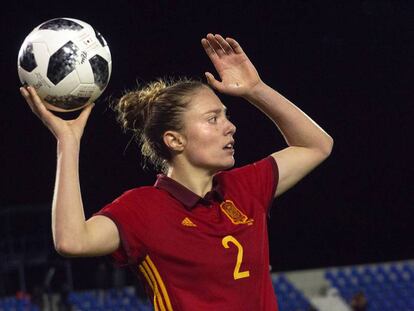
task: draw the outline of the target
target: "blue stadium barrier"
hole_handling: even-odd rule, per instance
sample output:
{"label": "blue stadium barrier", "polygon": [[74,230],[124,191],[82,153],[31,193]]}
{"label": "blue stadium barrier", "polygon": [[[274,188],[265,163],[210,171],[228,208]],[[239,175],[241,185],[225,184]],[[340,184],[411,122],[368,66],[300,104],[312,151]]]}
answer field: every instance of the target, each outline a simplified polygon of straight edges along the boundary
{"label": "blue stadium barrier", "polygon": [[273,284],[275,292],[277,296],[279,311],[308,311],[310,308],[310,303],[302,293],[302,292],[297,289],[285,276],[286,275],[281,274],[273,279]]}
{"label": "blue stadium barrier", "polygon": [[40,309],[36,306],[31,304],[29,300],[27,299],[22,299],[14,297],[6,297],[0,299],[0,311],[40,311]]}
{"label": "blue stadium barrier", "polygon": [[396,264],[368,266],[357,268],[357,267],[333,269],[325,271],[325,278],[330,282],[331,286],[336,287],[344,299],[349,302],[356,293],[363,292],[367,298],[368,304],[368,311],[410,311],[414,310],[414,265],[408,264]]}

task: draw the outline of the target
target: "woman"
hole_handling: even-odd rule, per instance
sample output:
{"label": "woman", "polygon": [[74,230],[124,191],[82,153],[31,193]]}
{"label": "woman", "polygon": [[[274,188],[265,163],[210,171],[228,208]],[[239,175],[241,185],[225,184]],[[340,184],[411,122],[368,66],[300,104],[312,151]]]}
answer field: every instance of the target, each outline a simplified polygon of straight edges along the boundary
{"label": "woman", "polygon": [[[253,65],[235,39],[209,34],[200,42],[218,73],[221,81],[206,71],[209,86],[192,80],[181,80],[177,82],[158,81],[123,96],[117,106],[118,118],[126,129],[132,130],[141,143],[144,156],[163,169],[154,186],[137,188],[128,191],[86,221],[83,210],[78,173],[78,160],[81,136],[93,105],[85,108],[76,120],[66,121],[56,117],[46,109],[32,88],[20,90],[33,111],[55,135],[58,143],[57,173],[52,212],[52,225],[55,247],[60,254],[67,256],[95,256],[112,254],[118,263],[130,265],[145,280],[147,288],[153,293],[154,310],[278,310],[268,269],[268,245],[266,225],[266,215],[273,198],[285,192],[329,156],[333,145],[333,139],[298,108],[262,81]],[[242,97],[266,114],[277,125],[289,146],[251,165],[231,170],[234,164],[234,134],[237,128],[226,118],[226,108],[210,87],[224,94]]]}

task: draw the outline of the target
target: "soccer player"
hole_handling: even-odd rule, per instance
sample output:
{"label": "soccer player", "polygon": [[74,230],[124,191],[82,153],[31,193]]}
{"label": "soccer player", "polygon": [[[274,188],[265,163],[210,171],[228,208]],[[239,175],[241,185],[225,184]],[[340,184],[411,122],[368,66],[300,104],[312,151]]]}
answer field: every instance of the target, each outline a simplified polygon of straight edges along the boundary
{"label": "soccer player", "polygon": [[[219,81],[210,72],[205,73],[209,85],[187,79],[172,81],[157,80],[123,96],[117,105],[118,119],[125,129],[131,130],[141,145],[143,155],[164,173],[159,174],[155,185],[128,190],[89,219],[85,221],[78,174],[78,162],[81,137],[93,105],[86,107],[76,120],[65,121],[55,116],[46,109],[33,88],[21,89],[22,94],[35,114],[43,121],[57,139],[57,169],[52,214],[53,237],[57,251],[64,256],[95,256],[111,254],[117,263],[131,266],[144,281],[153,301],[155,310],[178,310],[273,311],[278,309],[270,277],[266,218],[273,199],[285,192],[328,157],[334,144],[332,138],[296,106],[262,81],[258,73],[235,39],[209,34],[200,42],[219,75]],[[271,119],[282,133],[288,146],[252,164],[234,169],[234,135],[237,127],[226,117],[226,108],[212,89],[221,93],[241,97],[259,109]]]}

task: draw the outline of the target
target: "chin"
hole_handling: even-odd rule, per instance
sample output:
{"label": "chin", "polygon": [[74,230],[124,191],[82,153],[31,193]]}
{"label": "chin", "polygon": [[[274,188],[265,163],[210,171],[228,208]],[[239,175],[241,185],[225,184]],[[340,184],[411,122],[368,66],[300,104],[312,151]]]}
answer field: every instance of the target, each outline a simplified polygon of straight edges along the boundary
{"label": "chin", "polygon": [[227,157],[225,158],[217,159],[217,161],[211,162],[208,165],[204,166],[206,168],[214,174],[220,171],[226,170],[231,168],[235,165],[235,161],[233,157]]}
{"label": "chin", "polygon": [[235,162],[234,157],[233,159],[228,161],[224,162],[219,170],[224,170],[232,168],[235,164]]}

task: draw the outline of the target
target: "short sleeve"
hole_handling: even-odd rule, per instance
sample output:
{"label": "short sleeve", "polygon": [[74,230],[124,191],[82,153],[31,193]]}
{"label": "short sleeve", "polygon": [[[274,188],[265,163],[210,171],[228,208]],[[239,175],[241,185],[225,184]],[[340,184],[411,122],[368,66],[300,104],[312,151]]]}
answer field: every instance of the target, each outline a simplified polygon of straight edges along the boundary
{"label": "short sleeve", "polygon": [[268,157],[253,163],[228,171],[228,174],[232,183],[237,183],[239,189],[245,193],[248,193],[256,198],[264,209],[266,213],[272,204],[277,187],[279,176],[277,163],[272,156],[268,156]]}
{"label": "short sleeve", "polygon": [[117,250],[111,254],[112,258],[117,265],[127,265],[136,263],[143,255],[145,251],[145,248],[140,238],[140,232],[144,230],[143,225],[144,221],[139,216],[138,209],[139,209],[137,197],[131,190],[104,207],[98,212],[94,214],[108,217],[114,222],[117,227],[120,236],[121,244]]}

